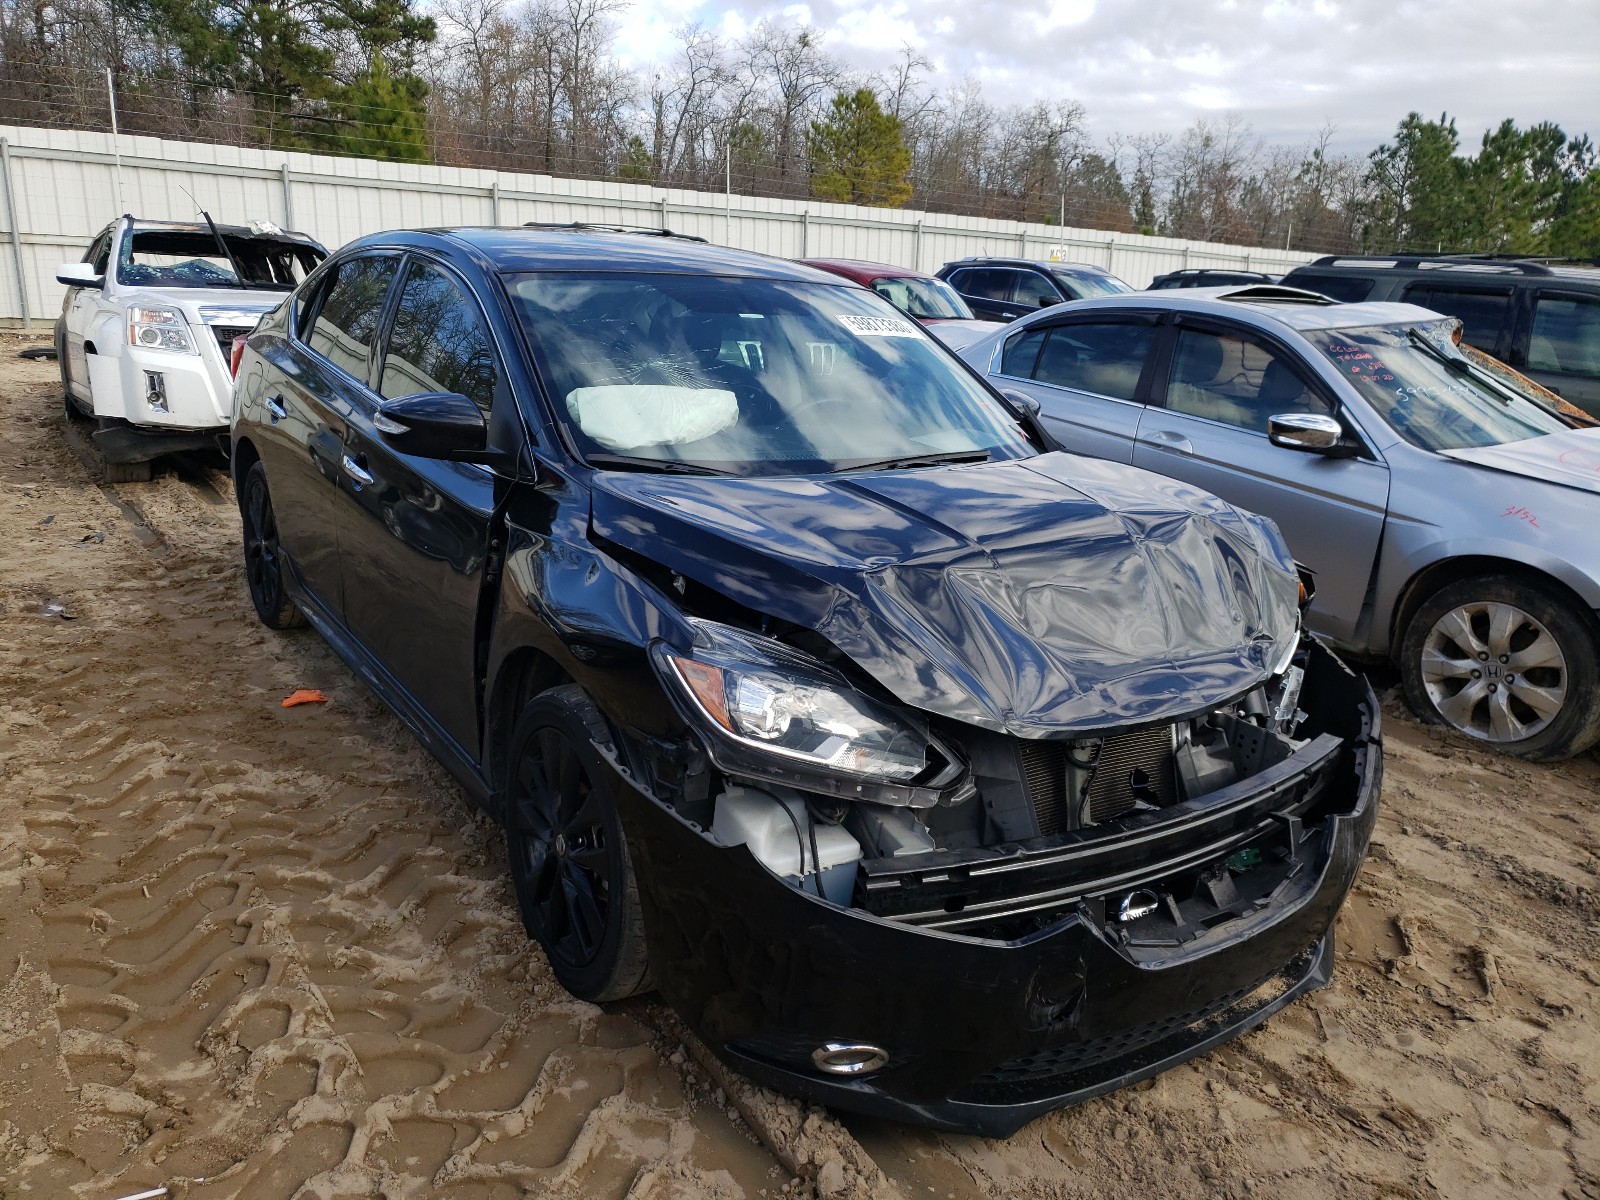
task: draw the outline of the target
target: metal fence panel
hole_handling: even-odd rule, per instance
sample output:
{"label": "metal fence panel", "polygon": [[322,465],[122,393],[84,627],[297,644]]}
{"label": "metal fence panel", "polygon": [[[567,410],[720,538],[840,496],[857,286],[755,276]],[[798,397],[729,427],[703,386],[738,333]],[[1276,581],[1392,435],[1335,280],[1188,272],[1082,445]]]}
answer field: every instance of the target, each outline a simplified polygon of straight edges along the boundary
{"label": "metal fence panel", "polygon": [[951,259],[987,254],[1080,261],[1106,267],[1140,288],[1158,274],[1186,267],[1229,267],[1280,273],[1313,258],[1312,254],[914,211],[888,210],[804,200],[726,195],[531,174],[386,162],[67,130],[0,126],[15,228],[6,205],[0,205],[0,252],[11,259],[0,273],[0,321],[13,325],[28,314],[37,326],[59,314],[64,289],[53,278],[60,263],[80,260],[95,232],[123,211],[151,219],[192,220],[201,208],[227,224],[262,218],[308,233],[332,248],[366,233],[398,227],[574,222],[662,226],[747,250],[786,257],[841,257],[895,263],[931,272]]}

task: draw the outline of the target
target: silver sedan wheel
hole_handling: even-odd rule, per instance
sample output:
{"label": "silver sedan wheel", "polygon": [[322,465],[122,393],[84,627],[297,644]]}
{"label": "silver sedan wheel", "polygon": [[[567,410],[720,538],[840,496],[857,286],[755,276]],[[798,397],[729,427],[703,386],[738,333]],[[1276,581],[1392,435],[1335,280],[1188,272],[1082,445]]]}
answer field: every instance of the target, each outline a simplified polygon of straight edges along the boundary
{"label": "silver sedan wheel", "polygon": [[1562,647],[1543,624],[1517,606],[1501,602],[1476,602],[1462,605],[1444,614],[1431,628],[1423,645],[1420,667],[1423,685],[1435,709],[1450,724],[1469,736],[1496,743],[1523,741],[1541,732],[1558,716],[1567,698],[1568,670]]}

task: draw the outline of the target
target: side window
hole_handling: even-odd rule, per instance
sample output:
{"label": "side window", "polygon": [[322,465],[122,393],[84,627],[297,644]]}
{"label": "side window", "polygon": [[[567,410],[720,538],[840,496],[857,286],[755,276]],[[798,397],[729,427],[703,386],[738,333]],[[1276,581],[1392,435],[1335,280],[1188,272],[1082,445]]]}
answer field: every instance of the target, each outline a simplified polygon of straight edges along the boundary
{"label": "side window", "polygon": [[1424,283],[1408,286],[1403,293],[1403,301],[1463,320],[1463,341],[1493,354],[1510,316],[1511,300],[1509,289],[1493,292],[1455,288]]}
{"label": "side window", "polygon": [[1001,373],[1020,378],[1031,378],[1039,351],[1049,331],[1048,326],[1035,326],[1007,339],[1002,353]]}
{"label": "side window", "polygon": [[1060,303],[1064,299],[1059,289],[1045,277],[1035,272],[1026,271],[1018,273],[1017,294],[1017,302],[1037,307],[1044,307]]}
{"label": "side window", "polygon": [[353,258],[337,265],[325,284],[319,302],[314,307],[306,340],[313,350],[357,380],[366,380],[368,352],[373,342],[397,263],[394,255],[372,255]]}
{"label": "side window", "polygon": [[1265,434],[1270,416],[1293,412],[1307,412],[1332,415],[1330,406],[1311,390],[1291,365],[1256,343],[1237,336],[1187,329],[1178,332],[1165,403],[1171,410]]}
{"label": "side window", "polygon": [[959,289],[966,294],[983,299],[1005,302],[1011,300],[1014,271],[988,267],[987,269],[972,269],[963,273]]}
{"label": "side window", "polygon": [[112,234],[109,230],[100,235],[91,246],[85,257],[84,261],[92,264],[96,273],[102,275],[106,274],[109,269]]}
{"label": "side window", "polygon": [[1527,365],[1532,369],[1595,377],[1600,377],[1600,300],[1573,296],[1541,295],[1536,302]]}
{"label": "side window", "polygon": [[1338,302],[1353,303],[1364,301],[1372,291],[1374,284],[1373,279],[1354,276],[1303,274],[1297,273],[1283,281],[1286,285],[1320,293]]}
{"label": "side window", "polygon": [[1033,375],[1038,381],[1123,400],[1133,400],[1155,333],[1154,325],[1127,323],[1075,323],[1054,327],[1039,356]]}
{"label": "side window", "polygon": [[437,267],[414,261],[408,268],[385,353],[379,393],[389,399],[425,392],[455,392],[474,400],[487,416],[492,406],[497,377],[495,353],[476,305],[457,283]]}

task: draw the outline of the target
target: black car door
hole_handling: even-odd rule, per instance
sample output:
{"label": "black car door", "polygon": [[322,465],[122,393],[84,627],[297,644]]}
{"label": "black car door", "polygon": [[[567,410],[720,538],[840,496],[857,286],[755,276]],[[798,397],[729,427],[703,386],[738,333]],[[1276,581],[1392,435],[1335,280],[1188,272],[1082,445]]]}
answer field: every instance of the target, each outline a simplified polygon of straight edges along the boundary
{"label": "black car door", "polygon": [[966,268],[952,274],[951,281],[979,319],[1009,321],[1024,314],[1029,309],[1012,302],[1018,271],[1002,268],[983,267],[979,268]]}
{"label": "black car door", "polygon": [[414,254],[407,260],[374,374],[377,395],[368,394],[350,417],[342,461],[349,499],[340,535],[348,627],[391,679],[471,758],[476,758],[479,730],[476,660],[481,596],[496,489],[495,475],[487,466],[409,456],[387,445],[376,425],[379,400],[429,392],[456,392],[474,400],[489,419],[506,378],[481,310],[459,276],[439,264]]}
{"label": "black car door", "polygon": [[267,348],[260,382],[249,382],[252,397],[260,401],[253,437],[267,476],[281,543],[302,588],[311,593],[313,604],[335,619],[343,613],[338,541],[340,464],[349,414],[367,398],[366,380],[388,293],[400,263],[398,254],[362,254],[334,263],[300,303],[295,339]]}

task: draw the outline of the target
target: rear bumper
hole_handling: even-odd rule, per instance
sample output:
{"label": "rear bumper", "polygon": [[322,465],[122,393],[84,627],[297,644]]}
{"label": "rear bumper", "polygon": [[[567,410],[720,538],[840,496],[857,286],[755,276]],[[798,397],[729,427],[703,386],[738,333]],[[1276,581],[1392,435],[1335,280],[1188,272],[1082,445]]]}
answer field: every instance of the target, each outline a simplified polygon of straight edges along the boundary
{"label": "rear bumper", "polygon": [[[833,905],[780,883],[743,848],[720,847],[642,792],[621,788],[623,811],[645,908],[654,972],[664,995],[718,1056],[761,1084],[846,1109],[952,1130],[1004,1137],[1038,1115],[1146,1078],[1252,1027],[1332,977],[1334,919],[1362,863],[1376,817],[1382,774],[1377,705],[1370,688],[1319,647],[1307,691],[1318,710],[1308,723],[1343,740],[1339,762],[1318,787],[1281,790],[1264,809],[1241,803],[1236,820],[1145,827],[1124,839],[1140,846],[1140,869],[1120,875],[1113,893],[1100,872],[1084,888],[1102,890],[1064,901],[1059,920],[1023,940],[1002,941],[952,934]],[[1120,926],[1107,920],[1107,901],[1140,885],[1159,889],[1174,871],[1233,856],[1246,844],[1286,858],[1261,892],[1208,919]],[[888,1051],[888,1065],[868,1077],[844,1079],[813,1068],[810,1051],[829,1041],[867,1043]],[[1058,861],[1050,860],[1052,887],[1062,883]],[[1014,869],[1024,878],[1037,868],[1024,861]]]}

